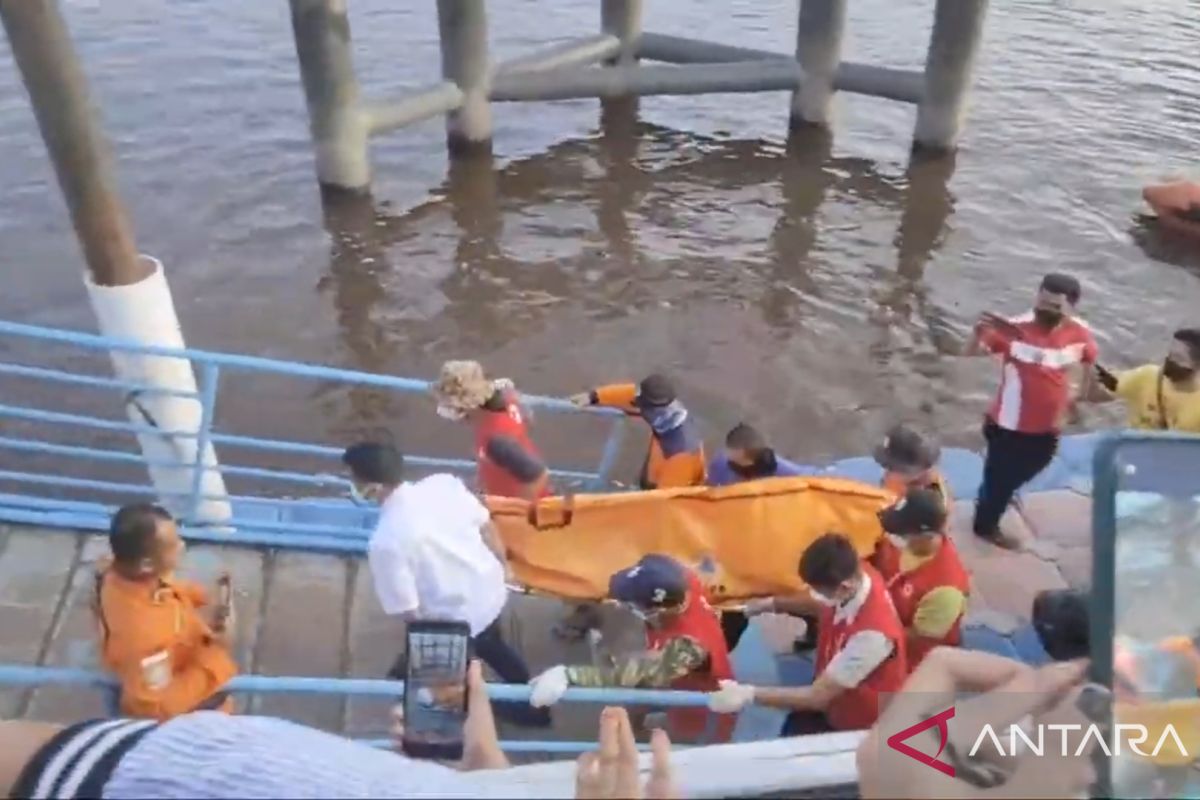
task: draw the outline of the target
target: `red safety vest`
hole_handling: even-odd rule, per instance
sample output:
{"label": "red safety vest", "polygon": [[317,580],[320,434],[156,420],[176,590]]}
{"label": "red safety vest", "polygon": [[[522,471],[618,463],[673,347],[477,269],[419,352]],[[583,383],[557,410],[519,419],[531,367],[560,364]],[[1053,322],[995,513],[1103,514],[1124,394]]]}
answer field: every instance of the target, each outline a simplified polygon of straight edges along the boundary
{"label": "red safety vest", "polygon": [[893,653],[857,687],[841,692],[826,710],[825,715],[832,728],[839,730],[856,730],[869,728],[874,724],[880,712],[881,695],[900,691],[908,674],[904,630],[888,593],[882,576],[871,566],[864,564],[862,568],[871,579],[871,586],[867,598],[853,620],[835,621],[833,608],[823,608],[819,620],[817,652],[815,674],[819,677],[852,635],[861,631],[874,630],[883,633],[893,644]]}
{"label": "red safety vest", "polygon": [[[505,407],[503,411],[480,410],[475,423],[475,440],[479,481],[483,494],[504,497],[523,497],[521,483],[504,470],[489,460],[486,455],[486,443],[496,435],[510,436],[521,444],[530,454],[540,458],[540,454],[530,438],[525,418],[516,393],[507,389],[503,391]],[[548,496],[549,490],[544,487],[538,496]]]}
{"label": "red safety vest", "polygon": [[[696,575],[692,572],[689,576],[688,608],[662,627],[646,626],[646,642],[649,650],[660,650],[670,640],[685,636],[691,637],[700,643],[709,655],[709,662],[703,670],[695,671],[672,682],[671,689],[709,692],[719,689],[719,681],[733,679],[733,670],[718,614],[708,602],[706,591]],[[677,736],[696,743],[708,732],[711,717],[715,717],[707,743],[727,742],[731,739],[737,716],[731,713],[715,715],[703,708],[669,708],[667,712],[669,733],[674,740]]]}
{"label": "red safety vest", "polygon": [[[900,550],[885,539],[881,542],[876,554],[875,564],[884,578],[897,613],[904,628],[911,628],[920,602],[930,591],[945,586],[954,587],[965,594],[969,593],[970,577],[960,558],[950,536],[943,536],[942,543],[934,557],[909,572],[900,571]],[[940,645],[958,646],[961,642],[961,629],[962,615],[940,640],[922,637],[910,642],[911,646],[907,653],[909,669],[914,671],[929,651]]]}

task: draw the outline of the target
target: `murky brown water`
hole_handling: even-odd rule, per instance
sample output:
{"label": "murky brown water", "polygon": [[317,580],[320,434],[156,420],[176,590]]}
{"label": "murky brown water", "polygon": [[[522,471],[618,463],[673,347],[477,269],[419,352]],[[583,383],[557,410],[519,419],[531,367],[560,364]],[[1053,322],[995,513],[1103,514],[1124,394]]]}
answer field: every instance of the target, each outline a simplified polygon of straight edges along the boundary
{"label": "murky brown water", "polygon": [[[567,393],[596,381],[670,368],[715,435],[742,417],[760,422],[793,456],[808,460],[859,453],[897,417],[937,425],[950,441],[970,441],[995,378],[991,365],[955,358],[959,340],[980,310],[1019,310],[1046,270],[1071,270],[1085,281],[1084,313],[1098,330],[1108,362],[1158,358],[1166,335],[1200,314],[1200,258],[1147,237],[1134,223],[1142,184],[1196,167],[1200,109],[1197,6],[1184,0],[1011,0],[994,4],[967,131],[958,159],[908,166],[913,107],[866,98],[842,96],[834,137],[785,141],[787,97],[780,94],[645,99],[637,121],[615,113],[601,124],[597,101],[496,106],[496,163],[448,168],[438,119],[374,141],[375,203],[321,211],[285,2],[75,0],[65,5],[119,160],[119,173],[143,250],[164,259],[190,345],[412,375],[429,375],[444,358],[473,356],[537,393]],[[0,318],[93,329],[80,278],[81,260],[27,102],[5,48],[0,48]],[[419,417],[337,389],[261,394],[235,382],[223,397],[222,418],[285,437],[337,439],[351,430],[387,425],[423,446],[446,433],[425,404]],[[439,63],[433,10],[382,0],[353,0],[351,17],[361,78],[368,94],[395,93],[435,78]],[[651,2],[645,28],[785,51],[792,49],[796,2]],[[921,66],[933,8],[928,0],[855,0],[845,57],[902,67]],[[549,40],[597,30],[595,2],[492,2],[492,42],[499,60]]]}

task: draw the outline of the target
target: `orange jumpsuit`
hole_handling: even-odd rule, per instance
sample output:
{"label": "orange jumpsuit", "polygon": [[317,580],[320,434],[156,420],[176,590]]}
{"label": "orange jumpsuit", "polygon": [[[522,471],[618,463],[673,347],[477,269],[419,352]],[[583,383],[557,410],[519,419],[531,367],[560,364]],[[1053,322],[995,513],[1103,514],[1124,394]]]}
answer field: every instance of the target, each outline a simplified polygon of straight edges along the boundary
{"label": "orange jumpsuit", "polygon": [[[704,485],[707,475],[707,465],[702,440],[694,431],[694,423],[689,417],[681,427],[685,430],[671,432],[670,438],[664,441],[656,434],[652,434],[648,452],[643,470],[642,488],[651,489],[675,488]],[[593,390],[597,405],[619,408],[630,414],[641,415],[633,402],[639,389],[636,384],[614,384],[598,387]]]}
{"label": "orange jumpsuit", "polygon": [[221,690],[237,673],[236,663],[197,610],[208,604],[207,591],[191,581],[168,579],[141,581],[128,579],[109,569],[97,575],[95,609],[99,629],[101,662],[121,683],[121,712],[127,716],[163,720],[201,708],[232,711],[232,700]]}

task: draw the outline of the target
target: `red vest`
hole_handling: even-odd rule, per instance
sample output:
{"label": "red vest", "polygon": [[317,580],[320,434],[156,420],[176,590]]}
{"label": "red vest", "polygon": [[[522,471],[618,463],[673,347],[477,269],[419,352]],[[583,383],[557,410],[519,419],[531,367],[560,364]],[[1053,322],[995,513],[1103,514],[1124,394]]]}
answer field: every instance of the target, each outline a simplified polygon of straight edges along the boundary
{"label": "red vest", "polygon": [[[911,572],[900,572],[900,550],[885,539],[877,551],[876,565],[887,582],[889,592],[902,624],[906,629],[911,628],[919,603],[930,591],[945,586],[951,586],[967,594],[970,586],[970,577],[962,562],[950,537],[943,536],[942,545],[934,556]],[[961,642],[961,616],[942,639],[929,639],[922,637],[913,641],[907,654],[910,670],[914,670],[929,651],[940,645],[958,646]]]}
{"label": "red vest", "polygon": [[[733,679],[733,670],[718,613],[708,602],[706,591],[695,573],[689,575],[689,602],[686,611],[661,627],[646,626],[646,639],[648,650],[660,650],[668,641],[684,636],[691,637],[700,643],[709,655],[709,663],[705,669],[693,672],[672,682],[671,689],[709,692],[719,689],[719,681]],[[731,739],[737,715],[733,714],[714,715],[703,708],[671,708],[666,711],[672,740],[678,736],[696,743],[708,731],[711,717],[717,717],[712,723],[713,729],[707,743],[727,742]]]}
{"label": "red vest", "polygon": [[871,589],[856,616],[850,621],[834,621],[834,608],[823,608],[819,620],[815,673],[818,677],[856,632],[871,630],[882,632],[893,644],[893,653],[861,683],[853,689],[845,690],[835,698],[824,714],[835,730],[857,730],[872,727],[880,712],[881,694],[900,691],[908,675],[904,629],[889,597],[883,577],[871,566],[864,564],[862,568],[871,579]]}
{"label": "red vest", "polygon": [[[515,391],[504,390],[503,395],[505,403],[504,411],[480,410],[475,423],[475,440],[479,483],[484,494],[503,497],[522,497],[522,487],[521,483],[486,457],[486,444],[493,436],[500,435],[510,436],[517,441],[531,454],[540,458],[540,454],[530,438],[524,416]],[[548,488],[543,488],[539,496],[548,496]]]}

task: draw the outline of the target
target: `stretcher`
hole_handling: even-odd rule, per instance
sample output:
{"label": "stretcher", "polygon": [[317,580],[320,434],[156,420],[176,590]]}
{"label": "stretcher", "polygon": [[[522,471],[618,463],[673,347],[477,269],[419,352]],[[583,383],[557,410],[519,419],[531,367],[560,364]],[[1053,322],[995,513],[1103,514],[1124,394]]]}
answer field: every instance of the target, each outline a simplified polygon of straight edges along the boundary
{"label": "stretcher", "polygon": [[490,497],[485,499],[506,549],[517,580],[527,590],[571,600],[601,600],[607,595],[609,576],[653,552],[669,555],[696,570],[715,604],[729,608],[754,597],[793,594],[806,588],[798,576],[799,559],[809,544],[828,531],[846,534],[863,557],[871,554],[883,534],[877,513],[895,499],[892,494],[876,486],[834,477],[767,478],[723,487],[697,487],[638,492],[550,497],[533,503],[511,498]]}

